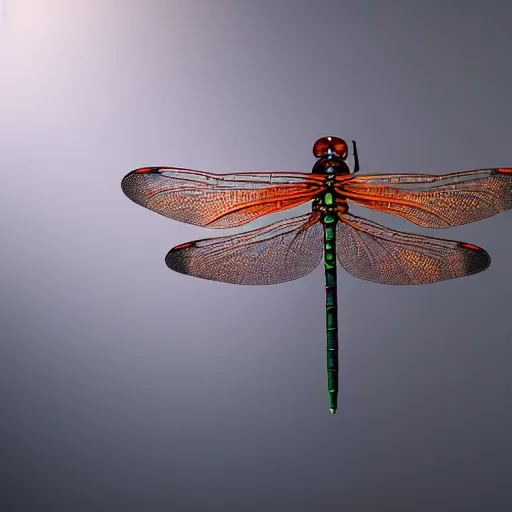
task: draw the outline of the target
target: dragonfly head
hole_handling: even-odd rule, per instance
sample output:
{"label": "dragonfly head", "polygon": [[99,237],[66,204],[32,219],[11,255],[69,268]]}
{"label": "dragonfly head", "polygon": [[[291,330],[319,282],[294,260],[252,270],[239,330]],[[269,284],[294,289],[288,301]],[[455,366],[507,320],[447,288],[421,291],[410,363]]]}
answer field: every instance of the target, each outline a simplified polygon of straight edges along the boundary
{"label": "dragonfly head", "polygon": [[316,158],[337,158],[343,160],[345,160],[348,154],[348,147],[346,142],[342,139],[337,137],[331,136],[327,136],[321,138],[316,141],[313,147],[313,153]]}
{"label": "dragonfly head", "polygon": [[350,171],[345,161],[348,153],[348,147],[345,141],[337,137],[332,136],[329,136],[318,139],[313,146],[313,154],[318,160],[313,167],[312,173],[317,174],[349,174]]}

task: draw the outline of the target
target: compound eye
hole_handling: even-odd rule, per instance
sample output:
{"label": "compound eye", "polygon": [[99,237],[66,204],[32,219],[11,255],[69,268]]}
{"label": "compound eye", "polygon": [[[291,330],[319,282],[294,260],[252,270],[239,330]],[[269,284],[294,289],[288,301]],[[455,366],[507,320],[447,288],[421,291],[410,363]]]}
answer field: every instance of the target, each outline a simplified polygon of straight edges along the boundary
{"label": "compound eye", "polygon": [[332,156],[340,158],[344,160],[347,156],[348,152],[348,147],[345,141],[337,137],[331,136],[326,136],[328,137],[323,137],[316,141],[313,147],[313,153],[316,158],[320,158],[328,156]]}

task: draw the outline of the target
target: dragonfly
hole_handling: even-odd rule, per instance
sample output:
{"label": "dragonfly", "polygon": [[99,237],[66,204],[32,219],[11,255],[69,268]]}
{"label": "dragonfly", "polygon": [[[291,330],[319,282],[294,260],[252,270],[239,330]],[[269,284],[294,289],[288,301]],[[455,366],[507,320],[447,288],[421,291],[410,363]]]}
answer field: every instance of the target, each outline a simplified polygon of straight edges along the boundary
{"label": "dragonfly", "polygon": [[470,243],[418,235],[394,230],[348,212],[350,203],[403,218],[419,226],[431,228],[446,228],[478,221],[512,208],[512,168],[496,168],[472,170],[443,175],[417,174],[379,174],[359,175],[359,161],[356,142],[352,141],[354,163],[351,171],[347,163],[348,145],[342,138],[327,136],[316,141],[312,152],[316,159],[311,172],[248,172],[221,174],[176,167],[144,167],[131,172],[122,179],[122,190],[129,199],[142,206],[174,220],[209,228],[231,228],[241,226],[261,217],[311,202],[311,211],[306,214],[279,221],[263,227],[233,235],[195,240],[178,245],[169,251],[165,260],[168,267],[176,272],[209,280],[242,285],[269,285],[298,279],[312,272],[324,260],[327,364],[327,380],[330,412],[335,414],[338,404],[338,351],[337,261],[349,273],[364,280],[391,285],[414,285],[431,283],[476,274],[488,268],[491,262],[489,254],[483,249]]}

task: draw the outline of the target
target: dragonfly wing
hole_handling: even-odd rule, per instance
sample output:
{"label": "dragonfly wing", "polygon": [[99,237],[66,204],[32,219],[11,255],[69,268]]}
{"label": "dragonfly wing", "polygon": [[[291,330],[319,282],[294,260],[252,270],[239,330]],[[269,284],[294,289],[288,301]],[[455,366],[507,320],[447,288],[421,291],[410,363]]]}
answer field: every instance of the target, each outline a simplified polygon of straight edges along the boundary
{"label": "dragonfly wing", "polygon": [[371,221],[348,214],[341,214],[337,225],[336,244],[338,258],[342,266],[349,272],[359,278],[379,283],[397,285],[426,284],[473,274],[483,271],[490,265],[490,258],[487,252],[479,247],[461,242],[410,234],[392,230]]}
{"label": "dragonfly wing", "polygon": [[176,220],[210,228],[228,228],[245,224],[261,216],[297,206],[311,200],[323,190],[325,177],[311,174],[278,172],[274,173],[243,173],[222,175],[187,169],[165,167],[137,169],[125,176],[122,181],[122,190],[134,202],[158,213]]}
{"label": "dragonfly wing", "polygon": [[211,280],[235,284],[258,285],[274,284],[297,279],[313,271],[319,263],[323,254],[323,231],[321,226],[319,213],[313,213],[278,222],[265,227],[236,235],[199,240],[180,245],[172,249],[166,256],[166,263],[171,269],[181,273]]}
{"label": "dragonfly wing", "polygon": [[512,208],[512,168],[497,168],[467,171],[445,175],[396,174],[363,176],[341,182],[335,189],[348,198],[366,207],[400,216],[418,225],[431,228],[442,228],[465,224],[486,218]]}

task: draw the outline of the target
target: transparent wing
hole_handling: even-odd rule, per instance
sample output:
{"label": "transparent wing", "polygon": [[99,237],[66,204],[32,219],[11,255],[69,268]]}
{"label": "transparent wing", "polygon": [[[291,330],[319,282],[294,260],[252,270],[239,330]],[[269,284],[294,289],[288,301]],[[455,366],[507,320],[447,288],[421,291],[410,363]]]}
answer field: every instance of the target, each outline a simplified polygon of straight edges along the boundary
{"label": "transparent wing", "polygon": [[313,213],[278,222],[262,228],[237,235],[199,240],[180,245],[172,249],[166,256],[166,263],[171,269],[181,273],[211,280],[236,284],[263,285],[279,283],[297,279],[313,271],[319,263],[323,254],[323,233],[319,213]]}
{"label": "transparent wing", "polygon": [[371,221],[348,214],[341,214],[337,225],[336,248],[339,261],[348,272],[359,278],[379,283],[399,285],[426,284],[473,274],[483,271],[490,266],[490,257],[486,251],[476,246],[460,242],[410,234],[392,230]]}
{"label": "transparent wing", "polygon": [[324,189],[325,176],[301,173],[243,173],[222,175],[187,169],[164,167],[158,168],[144,168],[133,171],[124,177],[121,184],[123,192],[134,202],[158,213],[176,220],[210,228],[227,228],[242,225],[264,215],[294,207],[311,200]]}
{"label": "transparent wing", "polygon": [[354,177],[339,184],[334,188],[341,194],[363,206],[402,217],[421,226],[433,228],[444,228],[474,222],[497,214],[512,207],[512,168],[497,168],[467,171],[445,175],[394,174]]}

